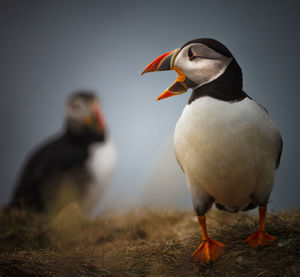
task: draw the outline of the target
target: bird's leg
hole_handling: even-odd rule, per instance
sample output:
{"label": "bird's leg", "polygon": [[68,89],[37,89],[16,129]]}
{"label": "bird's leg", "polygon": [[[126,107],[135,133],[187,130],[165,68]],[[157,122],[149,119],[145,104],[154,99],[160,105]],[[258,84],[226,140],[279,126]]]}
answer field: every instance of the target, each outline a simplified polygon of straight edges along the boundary
{"label": "bird's leg", "polygon": [[266,207],[261,205],[262,206],[259,206],[259,227],[257,231],[246,239],[245,238],[244,242],[248,243],[249,246],[254,247],[266,245],[271,243],[277,238],[266,233],[265,228]]}
{"label": "bird's leg", "polygon": [[202,233],[202,242],[198,248],[192,255],[193,259],[207,264],[211,262],[211,261],[215,261],[224,251],[224,249],[222,249],[226,246],[224,244],[214,240],[210,238],[207,232],[206,225],[206,219],[205,215],[200,215],[202,216],[198,216],[198,221],[200,225]]}

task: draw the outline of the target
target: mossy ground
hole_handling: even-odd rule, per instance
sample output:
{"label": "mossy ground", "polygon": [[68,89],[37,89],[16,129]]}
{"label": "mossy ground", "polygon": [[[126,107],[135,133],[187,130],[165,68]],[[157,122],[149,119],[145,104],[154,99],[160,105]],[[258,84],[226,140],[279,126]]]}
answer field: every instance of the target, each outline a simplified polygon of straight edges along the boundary
{"label": "mossy ground", "polygon": [[191,258],[191,253],[197,248],[201,241],[200,229],[195,216],[193,212],[168,210],[141,210],[128,212],[120,214],[105,214],[98,218],[90,220],[84,219],[76,208],[69,208],[55,216],[44,216],[23,211],[11,211],[7,213],[2,212],[0,216],[0,276],[300,276],[300,211],[285,211],[278,213],[268,213],[267,231],[277,237],[276,243],[260,249],[251,249],[242,241],[257,229],[257,217],[243,213],[233,214],[213,210],[208,214],[207,226],[211,236],[227,245],[225,252],[213,265],[205,265],[195,262]]}

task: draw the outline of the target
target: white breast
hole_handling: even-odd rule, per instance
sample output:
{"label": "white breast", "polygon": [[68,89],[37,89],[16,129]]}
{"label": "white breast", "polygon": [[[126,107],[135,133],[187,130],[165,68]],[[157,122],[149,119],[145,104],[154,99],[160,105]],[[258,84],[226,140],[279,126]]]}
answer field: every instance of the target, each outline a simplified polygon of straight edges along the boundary
{"label": "white breast", "polygon": [[89,158],[86,164],[87,168],[90,173],[92,178],[88,193],[84,204],[85,208],[89,213],[93,213],[95,209],[102,197],[111,179],[115,169],[116,165],[117,157],[117,153],[113,142],[110,138],[104,143],[99,143],[91,145],[89,150],[90,154]]}
{"label": "white breast", "polygon": [[224,102],[210,97],[202,97],[186,106],[175,128],[174,138],[175,154],[185,173],[190,190],[195,195],[191,197],[197,197],[197,193],[205,192],[214,197],[215,201],[229,208],[236,209],[244,208],[250,201],[250,196],[256,193],[263,201],[268,198],[272,188],[277,157],[280,146],[280,136],[274,124],[264,110],[254,101],[247,98],[241,101],[233,103]]}

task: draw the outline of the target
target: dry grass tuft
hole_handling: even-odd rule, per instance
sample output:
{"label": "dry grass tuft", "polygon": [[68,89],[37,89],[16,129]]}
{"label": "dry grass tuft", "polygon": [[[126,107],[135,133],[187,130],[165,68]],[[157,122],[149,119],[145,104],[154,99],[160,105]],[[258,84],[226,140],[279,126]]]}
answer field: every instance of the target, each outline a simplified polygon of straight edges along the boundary
{"label": "dry grass tuft", "polygon": [[208,229],[211,236],[228,245],[224,254],[217,262],[209,266],[191,261],[191,254],[201,242],[200,231],[196,218],[192,212],[165,210],[158,211],[142,210],[116,215],[108,215],[87,221],[75,207],[70,207],[56,216],[43,216],[23,211],[13,211],[0,214],[0,276],[201,276],[300,276],[300,211],[285,211],[268,215],[267,229],[270,234],[277,236],[277,241],[272,245],[259,249],[252,249],[244,245],[243,240],[257,229],[257,217],[250,216],[245,213],[237,214],[230,214],[225,212],[213,211],[208,214]]}

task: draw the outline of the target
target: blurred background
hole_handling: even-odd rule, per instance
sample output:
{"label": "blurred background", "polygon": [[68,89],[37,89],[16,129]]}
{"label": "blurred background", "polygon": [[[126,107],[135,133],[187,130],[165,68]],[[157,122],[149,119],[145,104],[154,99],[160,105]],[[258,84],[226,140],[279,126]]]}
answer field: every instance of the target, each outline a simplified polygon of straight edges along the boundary
{"label": "blurred background", "polygon": [[161,207],[192,208],[184,177],[174,157],[172,139],[175,125],[191,93],[156,102],[156,97],[175,80],[176,72],[168,72],[139,76],[144,67],[157,56],[179,47],[188,40],[203,37],[212,37],[224,43],[231,51],[242,68],[244,76],[244,90],[253,98],[266,107],[280,130],[284,142],[283,155],[276,179],[270,206],[275,209],[300,208],[298,173],[300,169],[298,158],[300,154],[299,143],[300,139],[299,124],[300,115],[299,102],[299,66],[300,54],[299,47],[300,5],[298,1],[106,1],[30,1],[1,0],[0,5],[0,91],[1,95],[0,108],[1,143],[0,156],[0,204],[4,205],[10,199],[18,173],[25,158],[37,144],[60,130],[63,124],[63,108],[66,98],[71,91],[86,88],[98,91],[111,134],[118,150],[118,166],[109,191],[102,207],[106,208],[148,206],[155,208]]}

